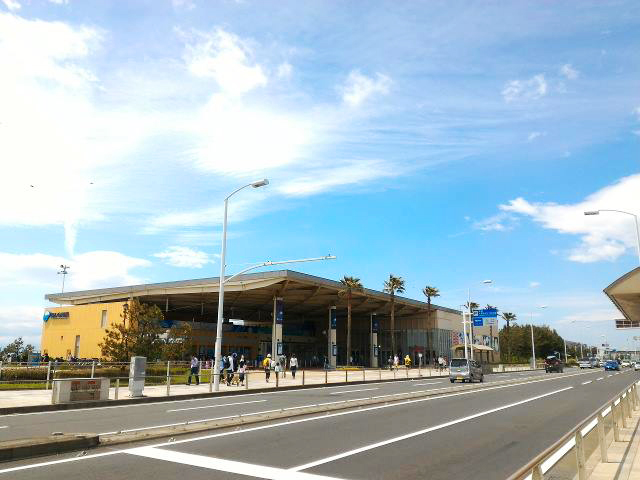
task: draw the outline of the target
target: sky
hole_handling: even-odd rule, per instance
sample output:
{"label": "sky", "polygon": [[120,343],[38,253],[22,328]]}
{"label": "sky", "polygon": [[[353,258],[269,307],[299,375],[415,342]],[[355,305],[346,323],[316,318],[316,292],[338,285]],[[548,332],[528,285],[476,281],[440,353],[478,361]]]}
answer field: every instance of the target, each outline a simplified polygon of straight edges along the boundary
{"label": "sky", "polygon": [[136,0],[0,0],[0,266],[0,347],[19,336],[38,346],[46,294],[61,291],[60,264],[70,265],[66,291],[218,276],[223,200],[231,191],[249,182],[268,177],[268,187],[242,190],[230,202],[227,271],[233,273],[252,263],[336,254],[337,260],[292,266],[296,270],[333,279],[348,275],[359,277],[367,288],[380,289],[390,272],[405,278],[408,297],[419,299],[426,284],[440,289],[438,304],[456,309],[468,299],[516,313],[520,323],[548,324],[569,340],[597,344],[605,337],[615,349],[633,348],[640,330],[615,331],[613,319],[622,317],[601,290],[638,264],[633,217],[614,213],[585,217],[584,210],[615,209],[640,214],[640,4],[636,1],[525,2],[457,1],[408,2]]}

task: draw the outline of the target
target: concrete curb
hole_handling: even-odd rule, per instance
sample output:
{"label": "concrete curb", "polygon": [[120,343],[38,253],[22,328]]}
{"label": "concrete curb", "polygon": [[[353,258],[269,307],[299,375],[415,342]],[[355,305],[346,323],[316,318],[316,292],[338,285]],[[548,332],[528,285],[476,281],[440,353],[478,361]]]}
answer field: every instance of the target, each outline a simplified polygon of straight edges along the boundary
{"label": "concrete curb", "polygon": [[85,450],[99,446],[99,436],[95,434],[66,434],[52,436],[0,442],[0,462],[12,461],[37,456],[48,455],[77,450]]}
{"label": "concrete curb", "polygon": [[320,413],[327,413],[367,406],[387,404],[410,400],[450,394],[464,391],[479,390],[496,386],[515,384],[534,379],[540,379],[536,376],[493,382],[489,384],[482,383],[452,386],[427,392],[410,392],[376,398],[372,397],[360,400],[346,400],[341,403],[286,409],[265,413],[240,415],[219,420],[186,422],[183,424],[135,432],[125,432],[100,436],[100,445],[114,445],[192,433],[249,425],[286,418],[290,418]]}

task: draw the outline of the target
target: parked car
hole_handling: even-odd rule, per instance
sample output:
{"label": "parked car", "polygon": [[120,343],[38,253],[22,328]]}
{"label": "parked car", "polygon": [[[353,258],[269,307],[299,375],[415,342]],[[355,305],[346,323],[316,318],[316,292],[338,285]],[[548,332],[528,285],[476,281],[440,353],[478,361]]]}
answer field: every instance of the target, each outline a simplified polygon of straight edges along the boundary
{"label": "parked car", "polygon": [[472,383],[475,379],[483,383],[483,376],[482,367],[480,363],[476,361],[462,358],[455,358],[450,361],[450,382],[453,383],[457,380],[461,381],[462,383],[467,382]]}
{"label": "parked car", "polygon": [[610,360],[605,362],[604,369],[605,371],[612,370],[618,371],[620,370],[620,366],[618,362],[614,360]]}
{"label": "parked car", "polygon": [[593,368],[593,363],[591,359],[587,358],[583,358],[579,360],[578,364],[580,368],[580,369],[587,368]]}
{"label": "parked car", "polygon": [[601,365],[601,363],[599,359],[595,357],[594,357],[592,358],[591,359],[591,364],[593,368],[599,368]]}
{"label": "parked car", "polygon": [[624,367],[630,367],[631,365],[631,364],[628,360],[624,360],[621,362],[621,366]]}
{"label": "parked car", "polygon": [[634,371],[639,371],[640,369],[640,362],[635,362],[634,365]]}
{"label": "parked car", "polygon": [[554,372],[563,373],[564,364],[562,362],[557,356],[553,355],[545,357],[545,372],[549,373]]}

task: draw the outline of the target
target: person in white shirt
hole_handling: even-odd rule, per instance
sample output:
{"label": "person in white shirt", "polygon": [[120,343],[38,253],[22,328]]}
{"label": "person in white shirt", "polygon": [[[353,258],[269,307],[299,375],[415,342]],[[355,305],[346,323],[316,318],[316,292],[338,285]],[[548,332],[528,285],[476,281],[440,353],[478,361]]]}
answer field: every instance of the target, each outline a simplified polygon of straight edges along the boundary
{"label": "person in white shirt", "polygon": [[293,378],[295,379],[296,372],[298,367],[298,362],[297,358],[295,354],[292,354],[292,355],[289,361],[289,365],[292,375]]}
{"label": "person in white shirt", "polygon": [[198,358],[194,355],[191,360],[190,369],[190,373],[189,373],[187,385],[191,385],[191,380],[192,376],[195,376],[196,384],[197,385],[199,385],[199,363]]}

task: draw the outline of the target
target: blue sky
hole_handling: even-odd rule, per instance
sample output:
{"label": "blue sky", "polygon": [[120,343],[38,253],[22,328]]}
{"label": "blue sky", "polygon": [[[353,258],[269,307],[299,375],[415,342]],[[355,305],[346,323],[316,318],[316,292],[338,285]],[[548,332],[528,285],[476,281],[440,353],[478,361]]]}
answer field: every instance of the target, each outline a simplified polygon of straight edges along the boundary
{"label": "blue sky", "polygon": [[229,271],[239,270],[244,263],[334,254],[338,261],[299,266],[299,270],[336,279],[345,274],[359,276],[367,287],[379,289],[390,272],[405,277],[408,296],[419,298],[425,284],[442,290],[437,303],[457,309],[471,287],[472,300],[517,313],[521,320],[550,324],[570,340],[598,343],[603,334],[618,348],[632,347],[633,332],[615,332],[612,319],[620,317],[601,289],[638,264],[632,218],[613,214],[584,218],[582,210],[612,208],[640,213],[640,56],[640,5],[634,1],[528,2],[365,2],[140,1],[136,2],[0,0],[0,157],[3,167],[0,221],[0,285],[0,346],[18,335],[38,344],[44,295],[60,289],[59,263],[71,265],[67,290],[217,276],[222,199],[238,185],[267,176],[272,184],[234,196],[230,213]]}

